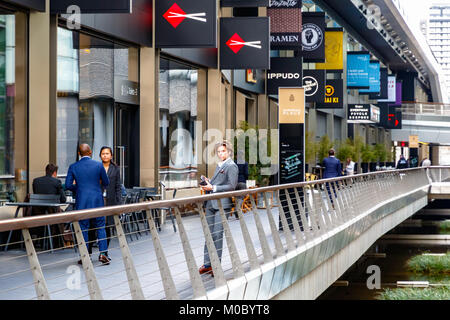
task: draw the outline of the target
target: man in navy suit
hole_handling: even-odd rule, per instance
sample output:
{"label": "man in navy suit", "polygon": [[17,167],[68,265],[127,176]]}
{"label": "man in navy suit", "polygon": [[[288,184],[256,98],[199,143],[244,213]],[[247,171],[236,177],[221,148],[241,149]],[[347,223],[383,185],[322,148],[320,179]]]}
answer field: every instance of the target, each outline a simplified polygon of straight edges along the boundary
{"label": "man in navy suit", "polygon": [[[335,150],[330,148],[329,153],[329,157],[324,159],[323,161],[323,165],[325,169],[323,173],[323,179],[327,179],[334,178],[342,176],[342,168],[341,163],[335,156]],[[327,190],[332,204],[334,208],[334,206],[329,183],[326,183]],[[333,191],[336,198],[336,192],[333,186]]]}
{"label": "man in navy suit", "polygon": [[[92,153],[91,148],[86,144],[79,145],[79,154],[82,158],[77,162],[72,164],[69,168],[65,183],[66,188],[76,193],[76,201],[75,210],[89,209],[103,207],[104,203],[102,188],[106,188],[109,184],[109,180],[106,171],[101,163],[91,159]],[[88,243],[88,228],[96,228],[99,242],[99,261],[105,264],[109,264],[110,260],[106,253],[107,249],[107,244],[105,226],[105,217],[100,217],[93,219],[95,222],[93,226],[90,226],[90,219],[80,220],[79,222],[85,242]]]}
{"label": "man in navy suit", "polygon": [[342,171],[341,162],[335,157],[335,153],[334,149],[330,149],[329,152],[329,157],[324,159],[323,161],[323,165],[325,169],[323,173],[323,179],[326,179],[338,177],[342,175]]}

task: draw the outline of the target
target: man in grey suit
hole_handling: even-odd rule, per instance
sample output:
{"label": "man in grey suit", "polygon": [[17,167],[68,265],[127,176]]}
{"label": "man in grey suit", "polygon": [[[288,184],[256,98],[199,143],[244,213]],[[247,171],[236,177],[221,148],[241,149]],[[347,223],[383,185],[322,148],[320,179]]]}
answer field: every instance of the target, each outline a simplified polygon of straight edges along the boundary
{"label": "man in grey suit", "polygon": [[[230,158],[233,151],[230,142],[224,141],[216,145],[216,151],[217,155],[220,160],[216,168],[214,175],[211,180],[206,178],[203,180],[207,183],[201,188],[208,193],[215,193],[233,191],[235,190],[238,182],[238,168],[234,161]],[[222,256],[223,236],[223,226],[222,224],[217,200],[213,200],[206,203],[206,218],[220,261]],[[208,250],[205,243],[204,252],[204,265],[199,270],[199,274],[209,273],[212,275],[212,269]],[[229,198],[225,198],[220,200],[228,218],[228,212],[232,206],[232,200]]]}

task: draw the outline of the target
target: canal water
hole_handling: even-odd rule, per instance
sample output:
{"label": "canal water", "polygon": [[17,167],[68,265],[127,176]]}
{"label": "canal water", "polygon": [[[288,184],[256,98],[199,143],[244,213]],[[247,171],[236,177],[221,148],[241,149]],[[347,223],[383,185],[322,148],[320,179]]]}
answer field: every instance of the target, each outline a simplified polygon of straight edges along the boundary
{"label": "canal water", "polygon": [[[433,221],[417,219],[410,219],[388,233],[386,239],[382,238],[376,242],[364,256],[358,261],[341,277],[337,283],[326,290],[318,299],[321,300],[375,300],[379,294],[388,288],[392,289],[396,288],[397,281],[429,281],[430,284],[450,282],[450,275],[431,276],[421,275],[408,271],[406,264],[409,259],[417,255],[421,255],[425,253],[440,254],[449,252],[448,239],[446,245],[444,240],[423,240],[420,236],[418,240],[405,240],[399,241],[391,238],[397,235],[438,235],[445,236],[445,233],[449,234],[448,228],[445,232],[438,226],[444,221]],[[373,271],[367,272],[369,266],[378,266],[380,271],[381,281],[381,289],[370,290],[367,285],[368,278],[373,275]]]}

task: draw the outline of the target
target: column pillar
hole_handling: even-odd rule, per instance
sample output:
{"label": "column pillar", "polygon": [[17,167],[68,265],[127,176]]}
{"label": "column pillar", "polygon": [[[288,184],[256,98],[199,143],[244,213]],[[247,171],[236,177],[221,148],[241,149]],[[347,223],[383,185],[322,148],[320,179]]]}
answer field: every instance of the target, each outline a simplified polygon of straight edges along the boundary
{"label": "column pillar", "polygon": [[34,178],[45,174],[45,167],[50,160],[50,143],[52,140],[50,133],[50,106],[51,102],[50,95],[50,59],[51,55],[50,44],[50,15],[48,11],[50,6],[50,1],[46,0],[46,4],[47,12],[31,12],[29,18],[29,123],[29,183],[30,187]]}

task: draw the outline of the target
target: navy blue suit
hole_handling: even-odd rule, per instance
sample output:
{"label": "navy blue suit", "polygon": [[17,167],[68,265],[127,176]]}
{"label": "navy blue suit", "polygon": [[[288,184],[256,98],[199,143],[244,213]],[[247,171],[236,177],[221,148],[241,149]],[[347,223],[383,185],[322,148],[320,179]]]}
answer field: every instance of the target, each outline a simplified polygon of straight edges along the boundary
{"label": "navy blue suit", "polygon": [[[75,209],[78,210],[104,207],[104,201],[102,193],[102,187],[105,188],[109,185],[109,179],[102,163],[95,161],[88,157],[84,157],[70,166],[68,172],[65,183],[66,188],[76,193],[76,204]],[[95,226],[91,227],[97,228],[97,232],[99,241],[99,249],[101,253],[107,251],[107,247],[105,227],[105,217],[100,217],[95,219]],[[79,221],[86,244],[89,240],[88,239],[89,219]]]}
{"label": "navy blue suit", "polygon": [[[323,173],[323,179],[327,179],[339,177],[342,175],[342,169],[340,161],[334,157],[328,157],[323,160],[323,165],[325,169]],[[334,206],[332,197],[329,183],[326,183],[326,186],[331,202]],[[333,185],[333,192],[336,198],[336,191]]]}
{"label": "navy blue suit", "polygon": [[326,179],[338,177],[342,175],[342,169],[340,161],[334,157],[328,157],[323,160],[323,165],[325,169],[323,173],[323,179]]}

